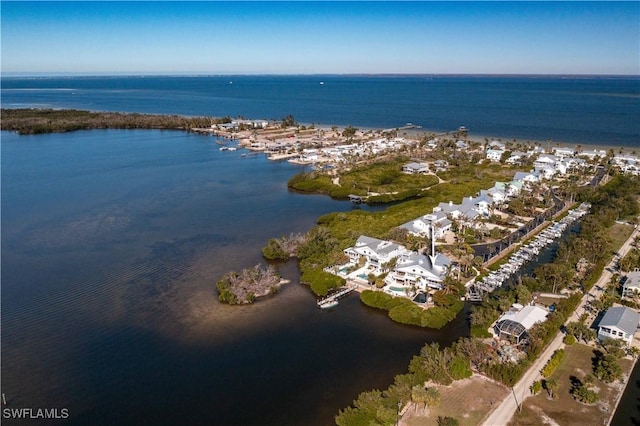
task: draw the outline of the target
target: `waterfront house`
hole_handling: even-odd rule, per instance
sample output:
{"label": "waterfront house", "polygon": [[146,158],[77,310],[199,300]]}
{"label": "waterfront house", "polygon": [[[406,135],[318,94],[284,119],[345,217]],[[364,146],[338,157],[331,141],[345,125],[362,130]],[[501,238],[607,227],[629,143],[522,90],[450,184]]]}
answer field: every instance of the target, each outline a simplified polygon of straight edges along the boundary
{"label": "waterfront house", "polygon": [[579,156],[585,157],[591,160],[595,159],[596,158],[604,158],[607,154],[605,150],[599,150],[593,149],[595,150],[586,150],[579,153]]}
{"label": "waterfront house", "polygon": [[234,125],[238,128],[241,126],[248,127],[256,129],[260,128],[263,129],[267,127],[268,127],[269,123],[267,120],[233,120],[232,123]]}
{"label": "waterfront house", "polygon": [[621,306],[609,308],[601,320],[598,325],[598,339],[601,341],[608,338],[623,340],[629,346],[640,323],[640,315],[633,309]]}
{"label": "waterfront house", "polygon": [[562,147],[554,147],[552,150],[554,154],[555,155],[559,157],[572,157],[576,154],[574,153],[576,152],[574,148]]}
{"label": "waterfront house", "polygon": [[511,309],[503,314],[496,322],[493,329],[500,339],[510,340],[516,343],[520,343],[528,337],[528,331],[537,323],[544,322],[548,313],[545,309],[532,305],[523,306],[519,304],[513,304]]}
{"label": "waterfront house", "polygon": [[407,289],[412,290],[421,290],[426,291],[430,289],[438,290],[443,288],[443,282],[451,264],[450,259],[445,255],[441,253],[434,255],[427,255],[416,252],[406,252],[399,256],[395,267],[385,278],[385,284],[384,291],[393,295],[403,295]]}
{"label": "waterfront house", "polygon": [[636,156],[632,155],[619,154],[614,156],[613,161],[615,164],[619,166],[635,164],[639,162],[638,158]]}
{"label": "waterfront house", "polygon": [[622,291],[622,295],[625,297],[633,298],[640,295],[640,269],[636,268],[636,269],[628,274],[626,279],[623,285]]}
{"label": "waterfront house", "polygon": [[363,257],[365,262],[365,266],[372,269],[374,273],[381,273],[385,272],[389,262],[407,250],[404,246],[388,241],[374,238],[362,235],[358,239],[355,245],[344,250],[344,252],[349,258],[352,263],[358,264]]}

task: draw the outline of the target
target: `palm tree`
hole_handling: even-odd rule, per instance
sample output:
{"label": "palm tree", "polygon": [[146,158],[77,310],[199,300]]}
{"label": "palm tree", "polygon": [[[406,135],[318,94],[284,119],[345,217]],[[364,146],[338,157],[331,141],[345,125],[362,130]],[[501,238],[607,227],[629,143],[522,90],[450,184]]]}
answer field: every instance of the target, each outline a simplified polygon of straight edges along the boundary
{"label": "palm tree", "polygon": [[546,388],[548,392],[550,397],[555,399],[555,392],[558,388],[559,387],[559,383],[554,379],[550,378],[545,380],[545,388]]}

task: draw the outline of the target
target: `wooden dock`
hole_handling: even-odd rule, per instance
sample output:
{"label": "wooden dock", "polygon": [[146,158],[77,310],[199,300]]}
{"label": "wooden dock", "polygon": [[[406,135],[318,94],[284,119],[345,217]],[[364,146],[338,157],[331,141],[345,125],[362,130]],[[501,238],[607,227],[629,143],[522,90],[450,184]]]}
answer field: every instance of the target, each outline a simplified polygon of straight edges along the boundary
{"label": "wooden dock", "polygon": [[482,302],[483,298],[482,291],[471,286],[472,287],[469,287],[465,296],[465,300],[472,302]]}
{"label": "wooden dock", "polygon": [[322,307],[327,305],[332,304],[353,291],[357,288],[357,285],[349,285],[351,286],[342,287],[336,292],[325,297],[321,299],[317,302],[318,307]]}

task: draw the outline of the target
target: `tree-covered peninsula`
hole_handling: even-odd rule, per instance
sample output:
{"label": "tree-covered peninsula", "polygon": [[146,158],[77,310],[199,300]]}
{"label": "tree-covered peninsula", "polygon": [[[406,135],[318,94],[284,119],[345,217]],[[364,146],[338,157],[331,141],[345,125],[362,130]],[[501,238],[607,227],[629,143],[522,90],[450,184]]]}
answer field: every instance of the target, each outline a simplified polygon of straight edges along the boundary
{"label": "tree-covered peninsula", "polygon": [[24,135],[29,134],[58,133],[94,129],[165,129],[188,130],[195,128],[208,128],[213,124],[221,123],[230,120],[226,118],[196,117],[187,117],[176,115],[165,115],[115,112],[95,112],[71,109],[1,109],[0,130],[14,131]]}

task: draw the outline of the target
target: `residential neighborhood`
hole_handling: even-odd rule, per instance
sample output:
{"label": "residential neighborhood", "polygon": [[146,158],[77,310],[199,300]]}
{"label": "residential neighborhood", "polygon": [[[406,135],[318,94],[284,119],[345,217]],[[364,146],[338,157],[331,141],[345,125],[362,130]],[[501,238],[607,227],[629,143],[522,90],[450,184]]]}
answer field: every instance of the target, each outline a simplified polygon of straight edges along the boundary
{"label": "residential neighborhood", "polygon": [[[526,396],[535,397],[538,386],[554,396],[553,382],[531,370],[521,376],[517,367],[532,358],[540,369],[551,357],[550,347],[562,351],[575,341],[596,350],[594,373],[601,380],[618,373],[607,366],[634,359],[639,349],[640,240],[630,250],[633,260],[616,254],[616,265],[626,262],[624,272],[601,272],[610,242],[599,226],[619,227],[630,238],[637,230],[637,210],[617,207],[615,217],[603,216],[602,207],[584,201],[586,192],[599,190],[609,182],[629,182],[622,177],[640,174],[640,160],[632,153],[551,144],[471,138],[456,131],[433,134],[412,135],[396,129],[370,130],[268,125],[265,129],[243,122],[252,128],[232,133],[246,149],[264,153],[272,160],[284,160],[308,167],[308,175],[338,189],[336,198],[352,200],[354,210],[382,196],[400,196],[403,188],[386,189],[386,181],[427,179],[408,196],[426,197],[434,201],[385,230],[352,229],[333,265],[323,266],[322,272],[342,280],[344,285],[322,296],[317,305],[324,309],[335,309],[340,298],[357,291],[366,305],[385,310],[394,321],[429,327],[452,320],[446,313],[447,309],[456,315],[462,307],[451,301],[460,299],[467,304],[473,334],[486,354],[474,371],[510,385]],[[463,183],[468,177],[455,172],[464,167],[483,185]],[[443,185],[457,188],[446,198],[432,189]],[[485,420],[488,425],[504,413],[497,408]],[[564,256],[547,264],[541,256]],[[365,173],[380,173],[377,183]],[[553,340],[544,353],[543,339]],[[622,358],[613,360],[613,347]],[[384,162],[384,173],[374,167]],[[601,407],[610,407],[610,400],[603,401]],[[355,170],[357,178],[345,178]],[[484,173],[496,177],[489,182]],[[511,404],[506,397],[501,406]],[[573,234],[586,234],[576,240]]]}

